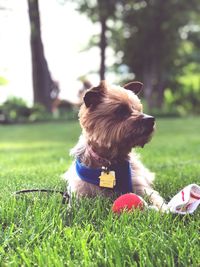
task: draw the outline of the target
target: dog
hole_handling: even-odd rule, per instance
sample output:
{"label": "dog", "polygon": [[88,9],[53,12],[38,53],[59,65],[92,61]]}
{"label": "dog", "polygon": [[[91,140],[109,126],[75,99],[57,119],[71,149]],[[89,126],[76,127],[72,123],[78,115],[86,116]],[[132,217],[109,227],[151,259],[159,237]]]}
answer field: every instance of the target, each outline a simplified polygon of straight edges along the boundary
{"label": "dog", "polygon": [[79,112],[79,117],[82,133],[76,146],[71,151],[71,155],[76,159],[63,177],[67,180],[69,193],[74,193],[79,197],[85,196],[92,197],[99,195],[108,197],[112,196],[116,193],[121,194],[132,192],[142,197],[147,197],[154,207],[162,211],[166,210],[166,205],[164,200],[157,191],[153,189],[152,185],[154,178],[154,173],[150,172],[141,162],[138,155],[132,149],[136,147],[142,147],[150,141],[155,127],[155,118],[143,113],[143,108],[138,95],[144,85],[140,82],[134,81],[122,86],[110,85],[105,81],[101,81],[99,85],[91,88],[87,90],[83,99],[84,100]]}

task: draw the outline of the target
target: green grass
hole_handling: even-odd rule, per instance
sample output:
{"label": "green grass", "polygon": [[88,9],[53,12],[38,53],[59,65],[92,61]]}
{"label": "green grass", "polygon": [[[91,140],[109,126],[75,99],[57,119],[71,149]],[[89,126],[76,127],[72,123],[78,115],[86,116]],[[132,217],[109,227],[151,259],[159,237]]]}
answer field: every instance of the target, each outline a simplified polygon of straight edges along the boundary
{"label": "green grass", "polygon": [[[5,126],[0,128],[0,262],[0,266],[149,266],[200,266],[200,247],[199,232],[200,210],[196,211],[193,215],[180,216],[169,214],[161,214],[154,211],[134,212],[117,217],[111,213],[112,200],[97,198],[95,200],[83,199],[79,202],[73,200],[71,208],[61,204],[61,196],[56,194],[31,194],[15,198],[11,192],[25,188],[42,188],[65,189],[65,184],[60,177],[72,160],[68,156],[69,149],[75,144],[80,132],[78,123],[57,123]],[[151,143],[143,149],[138,149],[146,165],[157,174],[155,188],[168,200],[184,186],[193,183],[200,183],[200,118],[189,118],[187,119],[171,119],[159,120],[157,124],[157,130]]]}

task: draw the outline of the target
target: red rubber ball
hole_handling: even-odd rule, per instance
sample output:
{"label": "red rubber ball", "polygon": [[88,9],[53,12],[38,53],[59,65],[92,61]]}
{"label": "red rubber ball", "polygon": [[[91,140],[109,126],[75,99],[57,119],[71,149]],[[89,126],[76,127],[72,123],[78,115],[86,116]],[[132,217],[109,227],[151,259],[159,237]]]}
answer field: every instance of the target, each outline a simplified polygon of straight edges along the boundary
{"label": "red rubber ball", "polygon": [[131,193],[127,193],[127,194],[122,195],[115,200],[112,207],[112,211],[115,213],[120,213],[124,211],[129,211],[138,208],[142,210],[144,208],[144,204],[140,197],[135,194]]}

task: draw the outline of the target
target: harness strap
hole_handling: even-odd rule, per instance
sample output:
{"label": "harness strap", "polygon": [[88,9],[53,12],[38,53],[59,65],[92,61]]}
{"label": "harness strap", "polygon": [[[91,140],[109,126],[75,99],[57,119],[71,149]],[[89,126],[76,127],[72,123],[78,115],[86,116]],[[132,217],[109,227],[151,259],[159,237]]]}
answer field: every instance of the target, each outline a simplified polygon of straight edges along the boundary
{"label": "harness strap", "polygon": [[69,194],[67,192],[63,191],[56,190],[50,189],[25,189],[23,190],[17,191],[13,194],[15,195],[29,193],[38,192],[53,193],[59,193],[61,194],[63,198],[62,199],[62,204],[65,204],[66,202],[68,203],[70,198]]}

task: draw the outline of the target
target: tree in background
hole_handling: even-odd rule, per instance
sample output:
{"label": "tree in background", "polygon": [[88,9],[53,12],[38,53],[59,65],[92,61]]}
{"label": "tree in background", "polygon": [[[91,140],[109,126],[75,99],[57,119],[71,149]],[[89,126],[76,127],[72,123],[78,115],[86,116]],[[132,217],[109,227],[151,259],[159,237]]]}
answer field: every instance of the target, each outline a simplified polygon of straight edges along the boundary
{"label": "tree in background", "polygon": [[107,34],[109,30],[108,24],[107,24],[109,19],[113,19],[115,17],[116,5],[119,1],[117,0],[77,0],[76,3],[77,8],[79,12],[84,13],[86,14],[91,21],[95,23],[99,21],[101,28],[100,35],[98,39],[98,43],[91,42],[93,46],[94,45],[98,45],[100,49],[100,55],[101,57],[99,75],[100,73],[100,80],[106,79],[105,78],[106,66],[105,62],[106,58],[106,48],[108,44],[108,39]]}
{"label": "tree in background", "polygon": [[43,105],[47,110],[47,111],[51,112],[52,104],[53,100],[58,96],[59,91],[51,77],[47,62],[45,58],[43,45],[41,37],[40,22],[40,16],[39,11],[38,0],[28,0],[29,15],[31,31],[31,43],[32,65],[32,70],[34,98],[34,103],[39,103]]}
{"label": "tree in background", "polygon": [[124,23],[121,30],[124,34],[122,36],[121,43],[120,45],[120,40],[115,42],[116,50],[121,50],[123,53],[122,62],[126,64],[131,72],[135,73],[137,79],[144,81],[145,88],[144,95],[148,105],[149,109],[156,107],[160,108],[163,105],[164,91],[170,84],[179,70],[180,64],[179,50],[181,41],[180,33],[179,32],[180,28],[188,24],[191,18],[191,13],[196,12],[199,7],[198,0],[193,0],[189,1],[183,0],[169,0],[165,1],[161,0],[127,0],[122,6],[123,8],[122,19]]}
{"label": "tree in background", "polygon": [[[134,74],[136,79],[143,81],[144,85],[144,96],[150,111],[153,108],[161,109],[163,105],[166,88],[172,88],[177,91],[181,91],[181,89],[178,77],[184,73],[183,68],[188,62],[188,57],[183,44],[186,40],[181,35],[182,29],[186,26],[192,23],[195,13],[197,17],[200,6],[199,0],[170,0],[166,1],[160,0],[107,0],[76,0],[77,9],[82,13],[85,13],[92,22],[100,22],[101,26],[101,32],[98,45],[101,51],[101,57],[100,78],[105,79],[105,50],[108,45],[112,47],[116,53],[117,65],[123,65],[128,66],[129,72]],[[114,21],[112,28],[108,26],[110,21]],[[91,47],[98,44],[94,42],[90,42]],[[114,70],[118,69],[115,66]]]}
{"label": "tree in background", "polygon": [[182,73],[178,76],[176,81],[179,85],[180,90],[177,90],[173,92],[174,105],[179,106],[183,114],[187,112],[199,114],[200,112],[200,74],[199,76],[200,70],[200,22],[198,13],[197,12],[193,14],[193,21],[189,24],[184,27],[181,31],[181,35],[183,36],[184,40],[182,44],[181,52],[183,55]]}

